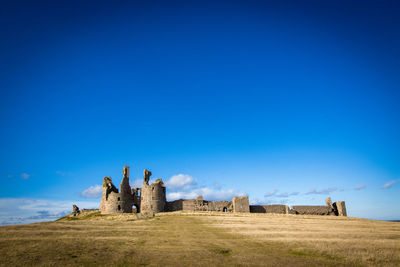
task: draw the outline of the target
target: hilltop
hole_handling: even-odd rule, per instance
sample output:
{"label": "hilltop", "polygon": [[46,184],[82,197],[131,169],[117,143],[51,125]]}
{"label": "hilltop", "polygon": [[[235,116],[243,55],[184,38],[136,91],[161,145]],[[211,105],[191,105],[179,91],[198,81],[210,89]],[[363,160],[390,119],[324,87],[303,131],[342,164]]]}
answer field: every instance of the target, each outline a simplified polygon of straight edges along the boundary
{"label": "hilltop", "polygon": [[0,265],[6,266],[42,265],[85,266],[101,265],[106,266],[131,266],[141,265],[158,266],[162,265],[175,266],[245,265],[250,266],[322,266],[374,265],[395,266],[400,265],[400,224],[396,222],[385,222],[345,217],[300,215],[241,214],[210,212],[178,212],[160,213],[155,215],[123,214],[101,215],[99,211],[91,211],[74,217],[66,216],[54,222],[40,223],[0,227]]}

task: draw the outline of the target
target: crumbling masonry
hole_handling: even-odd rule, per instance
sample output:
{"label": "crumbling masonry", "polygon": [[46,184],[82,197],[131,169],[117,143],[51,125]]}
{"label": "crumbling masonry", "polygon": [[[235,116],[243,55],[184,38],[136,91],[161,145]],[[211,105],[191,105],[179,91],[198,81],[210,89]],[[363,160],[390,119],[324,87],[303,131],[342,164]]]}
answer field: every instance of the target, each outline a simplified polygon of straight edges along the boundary
{"label": "crumbling masonry", "polygon": [[[249,205],[248,197],[233,197],[232,201],[211,201],[203,200],[202,196],[192,200],[176,200],[170,202],[166,201],[166,188],[162,179],[158,179],[153,183],[149,185],[150,176],[153,174],[145,168],[144,173],[144,179],[142,188],[131,188],[129,182],[129,166],[124,166],[123,171],[123,178],[119,190],[114,186],[110,177],[104,177],[103,182],[103,190],[100,208],[102,214],[142,212],[151,212],[155,213],[162,212],[179,211],[183,210],[188,211],[213,211],[226,212],[259,213],[299,214],[320,215],[326,215],[347,216],[346,208],[344,200],[332,203],[331,199],[327,197],[325,206],[294,206],[290,207],[286,205]],[[132,209],[134,205],[137,209]]]}

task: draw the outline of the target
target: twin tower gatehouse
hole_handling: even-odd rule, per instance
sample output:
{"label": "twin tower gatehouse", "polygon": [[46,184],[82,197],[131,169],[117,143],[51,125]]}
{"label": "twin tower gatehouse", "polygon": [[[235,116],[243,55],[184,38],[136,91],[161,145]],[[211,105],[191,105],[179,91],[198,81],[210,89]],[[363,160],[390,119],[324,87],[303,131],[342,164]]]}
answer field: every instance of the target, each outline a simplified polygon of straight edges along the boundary
{"label": "twin tower gatehouse", "polygon": [[144,177],[143,186],[140,188],[131,188],[129,181],[129,166],[124,166],[123,171],[123,178],[119,190],[114,186],[110,177],[103,177],[103,190],[100,208],[101,214],[124,213],[134,213],[133,206],[136,206],[136,212],[161,212],[165,211],[166,201],[166,189],[161,179],[157,180],[149,186],[149,180],[152,173],[146,169],[144,171]]}

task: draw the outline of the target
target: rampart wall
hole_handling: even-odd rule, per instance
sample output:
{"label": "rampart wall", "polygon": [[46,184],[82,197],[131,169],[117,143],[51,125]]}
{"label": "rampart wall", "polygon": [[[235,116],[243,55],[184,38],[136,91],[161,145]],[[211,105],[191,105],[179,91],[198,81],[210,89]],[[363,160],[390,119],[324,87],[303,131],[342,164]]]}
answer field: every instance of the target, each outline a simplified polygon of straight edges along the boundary
{"label": "rampart wall", "polygon": [[197,199],[193,200],[184,200],[180,199],[180,200],[171,201],[166,203],[166,211],[177,211],[181,210],[186,211],[214,211],[229,212],[233,212],[233,208],[232,201],[206,201]]}
{"label": "rampart wall", "polygon": [[269,213],[284,214],[288,213],[288,206],[284,205],[282,205],[276,204],[278,205],[251,205],[250,208],[250,212],[253,213]]}
{"label": "rampart wall", "polygon": [[330,207],[326,206],[292,206],[290,210],[291,215],[292,214],[311,215],[334,215],[334,212]]}
{"label": "rampart wall", "polygon": [[298,205],[290,207],[286,205],[250,205],[250,213],[265,213],[286,214],[290,214],[313,215],[330,215],[343,216],[347,216],[346,207],[344,201],[339,201],[332,204],[331,198],[326,198],[326,205],[322,206],[314,206]]}

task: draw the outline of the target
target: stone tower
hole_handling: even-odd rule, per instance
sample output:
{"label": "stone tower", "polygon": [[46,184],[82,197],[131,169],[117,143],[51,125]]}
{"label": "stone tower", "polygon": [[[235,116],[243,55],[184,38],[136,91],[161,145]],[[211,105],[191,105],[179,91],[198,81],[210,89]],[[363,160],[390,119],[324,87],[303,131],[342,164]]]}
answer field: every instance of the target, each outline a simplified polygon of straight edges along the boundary
{"label": "stone tower", "polygon": [[250,211],[249,200],[247,196],[243,197],[234,197],[232,198],[233,212],[244,212],[249,213]]}
{"label": "stone tower", "polygon": [[149,181],[151,174],[146,168],[144,171],[144,181],[143,185],[141,189],[141,195],[140,212],[161,212],[165,211],[166,199],[166,189],[164,184],[161,179],[157,179],[153,184],[149,185]]}
{"label": "stone tower", "polygon": [[123,171],[123,178],[120,186],[121,212],[124,213],[132,213],[133,199],[132,192],[131,188],[129,184],[129,166],[124,166]]}

